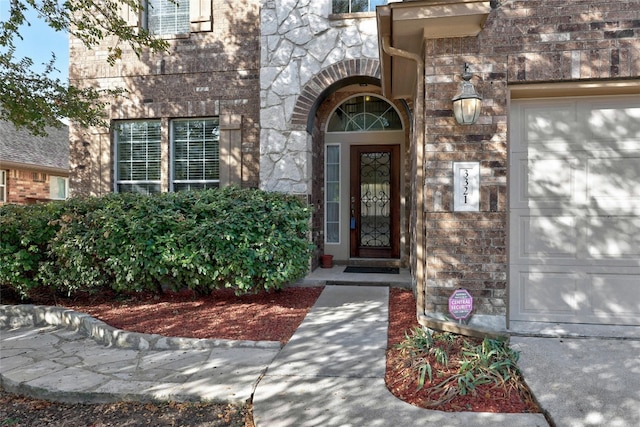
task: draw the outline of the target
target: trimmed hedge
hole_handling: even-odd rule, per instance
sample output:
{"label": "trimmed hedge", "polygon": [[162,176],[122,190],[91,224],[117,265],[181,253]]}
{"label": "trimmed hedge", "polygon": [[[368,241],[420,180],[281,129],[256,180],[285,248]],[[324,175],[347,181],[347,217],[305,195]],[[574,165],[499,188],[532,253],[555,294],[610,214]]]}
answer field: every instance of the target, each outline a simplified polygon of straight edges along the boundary
{"label": "trimmed hedge", "polygon": [[117,291],[157,291],[189,288],[199,293],[207,293],[216,288],[234,288],[238,294],[279,288],[306,275],[312,248],[308,238],[310,210],[299,198],[289,195],[232,187],[226,189],[170,193],[148,196],[126,193],[28,206],[7,205],[0,208],[0,282],[27,297],[34,289],[45,289],[72,294],[77,291],[93,292],[107,288]]}

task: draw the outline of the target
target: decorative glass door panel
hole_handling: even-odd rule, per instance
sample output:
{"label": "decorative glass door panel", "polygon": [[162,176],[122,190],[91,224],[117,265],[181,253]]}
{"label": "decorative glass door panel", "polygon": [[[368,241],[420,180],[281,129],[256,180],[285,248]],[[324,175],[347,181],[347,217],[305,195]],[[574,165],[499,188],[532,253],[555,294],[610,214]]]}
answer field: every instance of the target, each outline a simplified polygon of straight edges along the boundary
{"label": "decorative glass door panel", "polygon": [[351,146],[351,196],[350,201],[351,257],[382,258],[399,258],[399,145],[385,145],[383,146]]}

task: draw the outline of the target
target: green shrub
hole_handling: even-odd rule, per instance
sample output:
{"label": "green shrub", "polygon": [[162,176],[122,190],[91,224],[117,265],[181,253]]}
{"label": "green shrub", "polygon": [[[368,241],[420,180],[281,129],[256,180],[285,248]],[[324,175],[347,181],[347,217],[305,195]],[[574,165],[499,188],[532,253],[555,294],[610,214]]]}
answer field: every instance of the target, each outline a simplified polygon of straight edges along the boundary
{"label": "green shrub", "polygon": [[59,217],[63,207],[61,203],[55,202],[45,205],[33,205],[27,206],[5,205],[0,210],[0,284],[8,284],[24,297],[30,290],[40,286],[40,272],[49,259],[48,244],[58,230],[55,219]]}
{"label": "green shrub", "polygon": [[[0,270],[0,281],[26,294],[29,289],[39,286],[70,294],[76,291],[96,291],[105,287],[118,291],[134,291],[190,288],[200,293],[209,293],[213,288],[228,287],[242,293],[278,288],[303,276],[307,271],[311,248],[308,238],[309,210],[299,199],[293,196],[250,189],[229,188],[192,192],[165,193],[158,195],[112,194],[99,198],[77,199],[54,205],[39,205],[32,207],[9,207],[0,209],[0,234],[11,233],[18,236],[33,223],[38,228],[46,230],[39,238],[36,253],[38,258],[23,265],[15,254],[25,249],[16,243],[17,237],[11,239],[11,244],[0,243],[0,262],[4,266],[5,258],[15,258],[7,271]],[[36,224],[32,218],[45,217]]]}

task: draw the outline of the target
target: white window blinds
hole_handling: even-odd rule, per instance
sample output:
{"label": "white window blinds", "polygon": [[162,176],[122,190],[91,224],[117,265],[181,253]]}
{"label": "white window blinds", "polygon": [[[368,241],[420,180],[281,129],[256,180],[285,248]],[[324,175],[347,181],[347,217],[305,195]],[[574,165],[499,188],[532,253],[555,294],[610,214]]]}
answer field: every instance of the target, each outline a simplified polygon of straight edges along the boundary
{"label": "white window blinds", "polygon": [[213,30],[212,0],[141,0],[141,10],[124,3],[120,3],[119,14],[129,27],[143,27],[147,29],[153,34],[161,36],[202,32],[209,32]]}
{"label": "white window blinds", "polygon": [[123,192],[155,193],[161,191],[161,134],[160,121],[133,121],[117,123],[116,128],[116,191]]}
{"label": "white window blinds", "polygon": [[220,130],[218,118],[178,120],[172,121],[173,167],[173,178],[172,183],[174,191],[189,189],[198,189],[216,187],[220,186]]}
{"label": "white window blinds", "polygon": [[148,29],[151,34],[162,36],[163,35],[185,34],[189,33],[190,25],[189,0],[148,0],[147,7],[147,23]]}

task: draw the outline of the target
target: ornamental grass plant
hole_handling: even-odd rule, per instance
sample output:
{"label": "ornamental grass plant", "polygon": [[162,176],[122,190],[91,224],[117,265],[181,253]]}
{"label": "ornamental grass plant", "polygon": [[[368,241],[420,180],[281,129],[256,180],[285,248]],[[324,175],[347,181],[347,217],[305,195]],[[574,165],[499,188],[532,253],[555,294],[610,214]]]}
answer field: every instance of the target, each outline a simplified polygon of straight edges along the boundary
{"label": "ornamental grass plant", "polygon": [[426,406],[434,408],[447,404],[458,396],[475,395],[481,386],[519,393],[530,394],[524,386],[517,364],[519,353],[510,348],[506,340],[486,338],[480,340],[445,332],[433,332],[425,328],[415,327],[405,333],[405,339],[396,347],[407,362],[406,375],[415,376],[417,390],[426,389]]}

